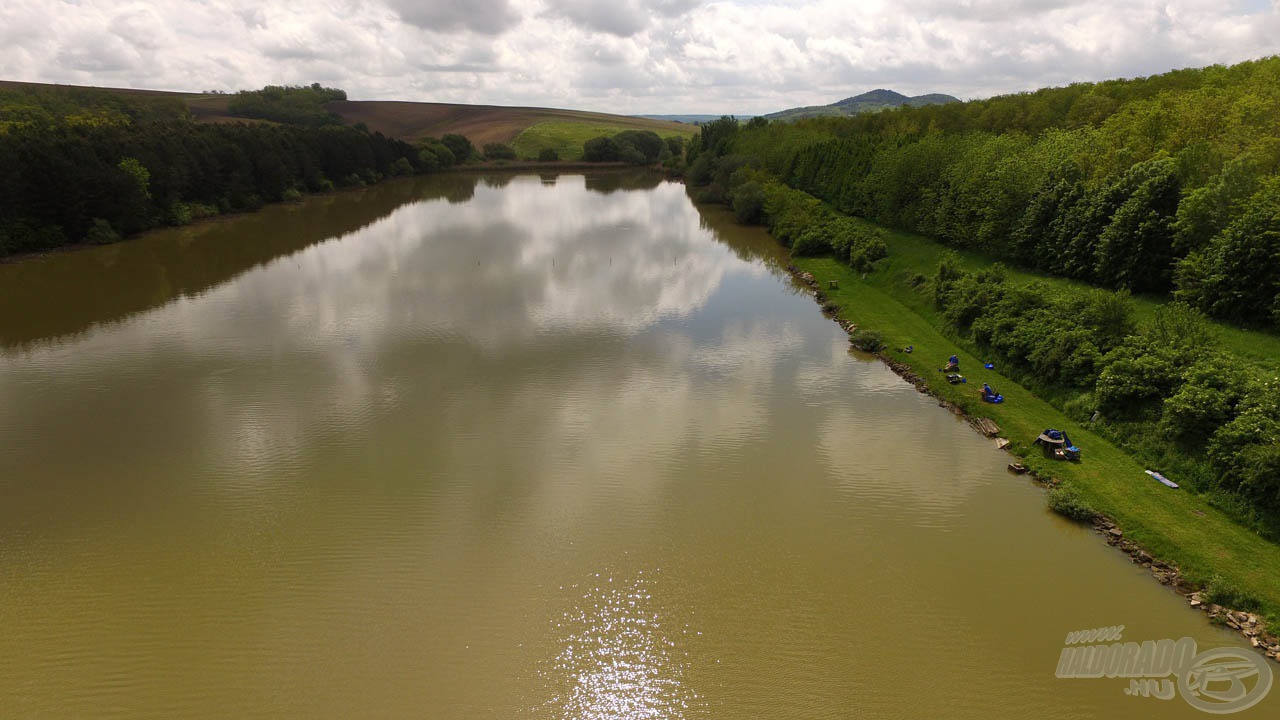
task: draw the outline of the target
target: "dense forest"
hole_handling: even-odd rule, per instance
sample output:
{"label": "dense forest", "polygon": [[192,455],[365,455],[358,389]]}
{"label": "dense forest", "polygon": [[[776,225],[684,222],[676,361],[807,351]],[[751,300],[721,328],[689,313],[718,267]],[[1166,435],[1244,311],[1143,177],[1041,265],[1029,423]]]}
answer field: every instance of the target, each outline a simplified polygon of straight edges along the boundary
{"label": "dense forest", "polygon": [[180,225],[208,215],[254,209],[264,203],[295,198],[304,193],[369,183],[388,176],[408,175],[453,164],[457,160],[440,141],[428,141],[420,148],[356,128],[321,124],[200,124],[192,121],[182,101],[164,96],[134,95],[77,88],[41,88],[0,91],[0,255],[41,250],[68,244],[113,242],[122,236],[163,225]]}
{"label": "dense forest", "polygon": [[713,151],[690,174],[706,181],[713,156],[731,154],[845,211],[896,228],[917,232],[957,247],[977,249],[1032,269],[1132,292],[1170,293],[1212,316],[1247,325],[1276,326],[1280,312],[1280,57],[1233,65],[1184,70],[1141,79],[1078,84],[973,102],[900,109],[850,118],[825,118],[789,123],[712,123],[694,152]]}
{"label": "dense forest", "polygon": [[[688,176],[698,198],[728,202],[742,221],[763,223],[798,255],[831,254],[863,271],[884,253],[872,230],[840,216],[836,210],[1038,271],[1101,286],[1092,295],[1042,283],[1013,283],[998,264],[975,274],[945,260],[932,276],[911,277],[906,284],[926,296],[948,326],[1073,418],[1160,467],[1173,468],[1217,503],[1275,537],[1280,529],[1280,382],[1273,363],[1249,361],[1215,345],[1205,315],[1271,332],[1280,320],[1280,57],[1235,65],[1178,71],[1150,78],[1077,85],[974,102],[903,109],[851,118],[826,118],[787,123],[714,121],[690,144]],[[1173,296],[1152,321],[1137,323],[1130,292]]]}

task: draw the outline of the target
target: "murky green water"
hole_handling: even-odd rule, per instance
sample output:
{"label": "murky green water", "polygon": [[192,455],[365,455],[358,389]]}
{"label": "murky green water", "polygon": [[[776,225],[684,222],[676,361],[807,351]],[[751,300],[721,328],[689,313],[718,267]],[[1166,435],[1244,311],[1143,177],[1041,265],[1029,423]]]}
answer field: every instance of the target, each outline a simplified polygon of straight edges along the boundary
{"label": "murky green water", "polygon": [[[1184,701],[1125,696],[1126,680],[1059,680],[1053,676],[1066,632],[1124,623],[1126,640],[1195,637],[1203,647],[1240,646],[1090,533],[1047,515],[1041,491],[1005,472],[1006,456],[878,363],[849,355],[844,335],[779,271],[780,251],[762,231],[737,227],[721,211],[698,212],[679,185],[628,175],[487,178],[453,175],[385,185],[107,247],[0,265],[0,718],[921,718],[1070,718],[1199,717]],[[1275,697],[1239,717],[1274,714]]]}

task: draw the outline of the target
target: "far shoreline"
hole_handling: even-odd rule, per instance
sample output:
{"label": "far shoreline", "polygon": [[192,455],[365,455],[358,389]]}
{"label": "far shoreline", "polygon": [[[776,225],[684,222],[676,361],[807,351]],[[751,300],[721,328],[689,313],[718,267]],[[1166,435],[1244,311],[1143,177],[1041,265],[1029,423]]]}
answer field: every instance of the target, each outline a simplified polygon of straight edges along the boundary
{"label": "far shoreline", "polygon": [[393,181],[413,179],[449,173],[521,172],[550,170],[580,173],[587,171],[614,172],[630,169],[644,169],[670,175],[668,170],[655,165],[634,165],[618,161],[603,162],[518,160],[514,161],[492,161],[452,166],[431,172],[402,177],[387,177],[374,183],[306,193],[299,199],[268,202],[255,209],[223,213],[197,219],[183,225],[164,225],[151,228],[111,243],[98,244],[82,243],[70,243],[51,248],[0,256],[0,265],[15,264],[100,247],[108,247],[141,239],[156,233],[182,228],[197,228],[215,223],[226,222],[252,215],[268,207],[306,204],[310,199],[349,193]]}

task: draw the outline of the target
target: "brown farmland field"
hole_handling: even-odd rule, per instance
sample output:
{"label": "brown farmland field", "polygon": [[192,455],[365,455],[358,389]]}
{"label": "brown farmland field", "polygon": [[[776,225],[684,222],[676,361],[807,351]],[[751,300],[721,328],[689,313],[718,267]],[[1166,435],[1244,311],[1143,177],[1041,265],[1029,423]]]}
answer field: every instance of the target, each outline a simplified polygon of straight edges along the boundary
{"label": "brown farmland field", "polygon": [[428,136],[438,137],[446,133],[457,133],[466,136],[478,147],[486,143],[510,143],[521,131],[540,122],[553,121],[617,125],[642,130],[652,130],[661,135],[687,133],[689,126],[671,122],[592,112],[543,108],[384,101],[344,101],[329,104],[329,108],[340,115],[349,123],[363,122],[372,130],[411,141]]}
{"label": "brown farmland field", "polygon": [[[538,123],[552,121],[617,126],[621,129],[653,130],[660,135],[690,135],[690,126],[674,122],[594,112],[547,108],[394,101],[344,101],[329,103],[328,108],[342,117],[348,124],[363,123],[372,130],[412,142],[427,136],[438,137],[449,132],[465,135],[479,148],[487,143],[509,143],[525,129]],[[264,122],[231,116],[226,110],[230,95],[110,88],[93,88],[132,95],[168,96],[185,99],[196,122]],[[61,87],[38,83],[0,81],[0,89],[6,86]]]}

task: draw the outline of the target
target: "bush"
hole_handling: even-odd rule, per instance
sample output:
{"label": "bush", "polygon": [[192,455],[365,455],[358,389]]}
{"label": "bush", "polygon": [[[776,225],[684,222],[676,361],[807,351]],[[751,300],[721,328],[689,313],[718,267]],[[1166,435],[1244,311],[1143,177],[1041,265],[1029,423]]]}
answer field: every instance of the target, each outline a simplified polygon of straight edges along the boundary
{"label": "bush", "polygon": [[766,218],[764,209],[765,199],[764,190],[757,181],[747,181],[735,188],[731,194],[731,203],[737,222],[754,225],[763,224]]}
{"label": "bush", "polygon": [[1079,394],[1063,403],[1062,410],[1070,419],[1083,425],[1091,421],[1096,410],[1096,399],[1092,393],[1085,392]]}
{"label": "bush", "polygon": [[174,226],[183,226],[192,222],[192,211],[189,203],[175,202],[170,206],[166,215],[167,224]]}
{"label": "bush", "polygon": [[1180,358],[1177,350],[1137,337],[1109,353],[1103,360],[1104,366],[1097,380],[1096,391],[1100,408],[1105,412],[1121,417],[1137,417],[1153,403],[1171,395],[1181,380]]}
{"label": "bush", "polygon": [[857,226],[852,221],[846,220],[839,224],[837,236],[832,242],[834,251],[839,258],[847,262],[852,269],[859,272],[869,272],[875,262],[888,256],[887,246],[883,236],[878,230],[870,230]]}
{"label": "bush", "polygon": [[1249,391],[1252,381],[1249,372],[1232,362],[1230,358],[1219,354],[1202,359],[1184,372],[1180,389],[1164,401],[1159,428],[1164,434],[1193,447],[1202,447],[1217,430],[1235,419],[1238,405]]}
{"label": "bush", "polygon": [[687,175],[690,185],[695,186],[703,186],[707,185],[711,182],[713,175],[712,156],[705,154],[699,156],[690,164]]}
{"label": "bush", "polygon": [[640,163],[651,163],[657,161],[662,151],[667,148],[667,144],[655,132],[646,130],[626,130],[614,135],[614,140],[620,147],[629,146],[637,150],[643,158]]}
{"label": "bush", "polygon": [[441,141],[432,138],[428,138],[420,143],[418,155],[419,163],[424,170],[429,172],[453,166],[459,162],[453,151]]}
{"label": "bush", "polygon": [[885,347],[881,334],[872,330],[857,329],[850,336],[850,343],[855,347],[861,350],[874,353]]}
{"label": "bush", "polygon": [[618,143],[618,159],[632,165],[643,165],[648,163],[647,158],[641,150],[629,144],[623,143]]}
{"label": "bush", "polygon": [[296,188],[287,188],[282,195],[282,200],[286,202],[300,202],[303,197],[302,193]]}
{"label": "bush", "polygon": [[401,157],[392,163],[389,169],[389,174],[394,177],[407,177],[414,174],[414,168],[407,158]]}
{"label": "bush", "polygon": [[831,252],[831,247],[823,227],[811,227],[802,231],[792,244],[791,249],[793,255],[800,256],[817,256]]}
{"label": "bush", "polygon": [[554,162],[560,159],[557,151],[553,148],[543,148],[539,153],[537,157],[538,161],[543,162]]}
{"label": "bush", "polygon": [[583,146],[583,159],[588,162],[610,162],[619,160],[619,146],[611,137],[599,136],[586,141]]}
{"label": "bush", "polygon": [[1214,433],[1207,446],[1207,455],[1217,470],[1219,482],[1225,489],[1245,495],[1264,508],[1280,511],[1280,445],[1275,441],[1280,435],[1280,381],[1272,380],[1254,386],[1238,404],[1239,414],[1234,420],[1222,426]]}
{"label": "bush", "polygon": [[440,142],[448,149],[455,159],[455,163],[464,163],[470,160],[476,153],[475,147],[468,138],[459,134],[450,133],[442,135]]}
{"label": "bush", "polygon": [[500,143],[489,143],[484,145],[483,152],[485,160],[515,160],[517,157],[516,152],[508,145]]}
{"label": "bush", "polygon": [[94,220],[90,228],[85,237],[86,244],[101,245],[114,243],[120,241],[121,237],[108,221],[100,218]]}
{"label": "bush", "polygon": [[1259,609],[1260,603],[1257,597],[1243,591],[1233,584],[1228,582],[1220,575],[1215,575],[1207,582],[1202,594],[1202,600],[1238,611],[1251,611]]}
{"label": "bush", "polygon": [[1070,486],[1065,485],[1051,489],[1048,494],[1048,506],[1052,511],[1069,519],[1080,522],[1090,522],[1097,516],[1097,512],[1085,501],[1075,489]]}

